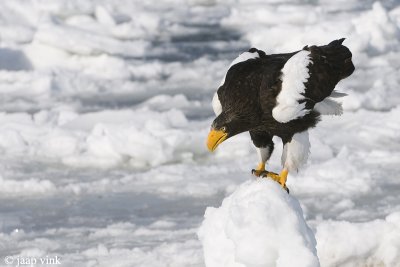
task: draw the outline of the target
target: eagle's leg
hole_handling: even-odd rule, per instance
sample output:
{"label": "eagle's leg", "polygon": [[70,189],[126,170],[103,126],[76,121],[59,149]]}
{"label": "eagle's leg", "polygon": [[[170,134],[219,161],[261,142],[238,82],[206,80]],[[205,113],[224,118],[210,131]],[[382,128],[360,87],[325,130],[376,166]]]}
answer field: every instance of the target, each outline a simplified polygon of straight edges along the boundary
{"label": "eagle's leg", "polygon": [[272,138],[268,133],[259,131],[250,131],[250,135],[253,142],[256,147],[259,160],[259,162],[257,168],[252,170],[252,174],[258,177],[263,176],[264,176],[269,173],[265,168],[266,163],[270,157],[272,153],[274,148],[274,144],[273,143]]}
{"label": "eagle's leg", "polygon": [[289,142],[284,142],[284,146],[282,156],[282,161],[283,169],[279,175],[270,173],[269,172],[267,176],[278,182],[285,190],[289,192],[289,191],[286,185],[287,178],[289,171],[295,170],[296,172],[300,166],[306,162],[308,158],[310,146],[309,140],[309,136],[307,131],[303,132],[297,133],[292,136]]}

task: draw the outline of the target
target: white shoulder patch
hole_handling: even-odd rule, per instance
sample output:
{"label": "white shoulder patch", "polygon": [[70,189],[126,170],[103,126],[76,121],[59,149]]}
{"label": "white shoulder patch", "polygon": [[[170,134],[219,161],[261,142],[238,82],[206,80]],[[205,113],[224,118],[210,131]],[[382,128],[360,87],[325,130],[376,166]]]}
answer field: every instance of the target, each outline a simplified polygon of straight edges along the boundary
{"label": "white shoulder patch", "polygon": [[332,99],[333,98],[327,97],[329,98],[326,98],[322,101],[318,103],[314,106],[314,109],[322,115],[335,115],[339,116],[343,114],[343,109],[342,104]]}
{"label": "white shoulder patch", "polygon": [[282,86],[281,91],[277,97],[277,104],[272,111],[272,114],[275,120],[284,123],[303,116],[310,112],[310,110],[305,109],[305,103],[300,104],[297,102],[305,97],[301,94],[305,92],[305,84],[310,76],[308,67],[312,62],[309,51],[303,50],[291,57],[286,63],[281,71],[282,73],[281,79],[282,81]]}
{"label": "white shoulder patch", "polygon": [[212,105],[214,112],[216,116],[220,115],[222,111],[222,106],[219,100],[219,98],[217,92],[216,92],[213,97],[212,101]]}
{"label": "white shoulder patch", "polygon": [[[233,66],[239,63],[246,61],[250,59],[259,58],[259,55],[257,51],[253,52],[245,52],[241,53],[238,57],[233,60],[228,69],[228,70]],[[220,85],[223,85],[225,81],[226,75],[225,75]]]}

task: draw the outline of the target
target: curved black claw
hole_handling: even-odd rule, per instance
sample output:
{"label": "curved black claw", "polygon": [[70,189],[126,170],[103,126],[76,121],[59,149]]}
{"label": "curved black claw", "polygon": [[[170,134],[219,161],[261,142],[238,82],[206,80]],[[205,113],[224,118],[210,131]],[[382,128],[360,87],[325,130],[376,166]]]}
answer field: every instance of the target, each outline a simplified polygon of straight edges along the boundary
{"label": "curved black claw", "polygon": [[289,195],[289,189],[286,185],[282,188],[286,190]]}

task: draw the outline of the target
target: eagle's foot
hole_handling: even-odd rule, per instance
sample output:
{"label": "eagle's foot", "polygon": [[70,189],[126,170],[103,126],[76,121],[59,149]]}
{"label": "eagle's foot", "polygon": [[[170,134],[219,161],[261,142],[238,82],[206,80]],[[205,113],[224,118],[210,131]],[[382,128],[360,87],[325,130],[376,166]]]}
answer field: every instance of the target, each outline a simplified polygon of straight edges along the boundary
{"label": "eagle's foot", "polygon": [[268,171],[265,170],[265,163],[259,163],[259,164],[256,169],[252,169],[252,174],[258,177],[261,177],[268,174]]}
{"label": "eagle's foot", "polygon": [[261,176],[263,178],[270,178],[280,184],[284,190],[285,189],[289,194],[289,190],[287,186],[286,187],[286,183],[288,172],[289,171],[285,170],[286,169],[282,170],[281,174],[279,174],[272,172],[267,172],[266,170],[266,174]]}
{"label": "eagle's foot", "polygon": [[279,183],[282,187],[284,189],[289,193],[289,189],[287,188],[286,183],[288,172],[286,169],[283,169],[281,173],[279,174],[265,170],[265,163],[260,163],[257,167],[256,169],[252,169],[252,174],[256,176],[256,177],[267,178],[267,177]]}
{"label": "eagle's foot", "polygon": [[266,176],[269,172],[265,170],[252,169],[251,173],[255,176],[258,177],[262,177]]}

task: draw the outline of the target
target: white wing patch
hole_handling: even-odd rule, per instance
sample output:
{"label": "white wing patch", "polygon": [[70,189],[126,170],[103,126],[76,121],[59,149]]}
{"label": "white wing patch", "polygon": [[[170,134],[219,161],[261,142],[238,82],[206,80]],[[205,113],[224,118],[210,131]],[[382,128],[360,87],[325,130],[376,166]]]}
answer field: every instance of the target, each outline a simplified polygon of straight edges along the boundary
{"label": "white wing patch", "polygon": [[[259,55],[257,51],[253,52],[245,52],[241,53],[238,57],[233,60],[228,69],[228,70],[233,66],[239,63],[246,61],[250,59],[259,58]],[[224,84],[226,76],[226,74],[221,82],[220,86]]]}
{"label": "white wing patch", "polygon": [[222,111],[222,106],[219,100],[219,98],[217,92],[216,92],[213,97],[212,101],[212,105],[214,112],[216,116],[220,115]]}
{"label": "white wing patch", "polygon": [[305,84],[310,76],[308,67],[312,62],[309,51],[303,50],[291,57],[286,63],[281,71],[282,73],[281,79],[282,81],[282,86],[281,91],[277,97],[277,104],[272,111],[272,114],[275,120],[284,123],[303,116],[310,112],[310,110],[305,109],[305,103],[300,104],[297,102],[305,97],[301,94],[305,92]]}

